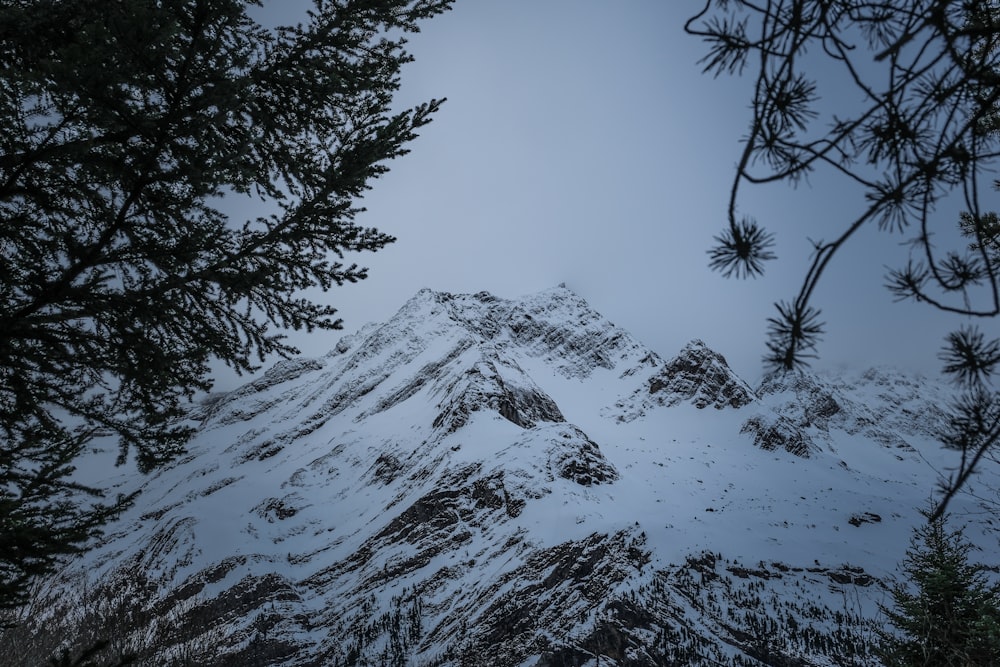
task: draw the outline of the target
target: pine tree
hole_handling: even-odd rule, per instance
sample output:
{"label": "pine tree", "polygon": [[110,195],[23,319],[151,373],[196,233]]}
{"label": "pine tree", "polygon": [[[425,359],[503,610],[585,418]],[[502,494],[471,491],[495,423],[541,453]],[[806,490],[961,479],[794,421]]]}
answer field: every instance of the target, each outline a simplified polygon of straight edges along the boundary
{"label": "pine tree", "polygon": [[[301,297],[302,289],[331,287],[366,278],[366,269],[341,262],[345,252],[376,251],[395,239],[357,224],[358,200],[438,109],[438,99],[401,112],[390,110],[401,66],[409,60],[402,35],[450,7],[451,0],[316,0],[306,23],[271,30],[262,26],[246,11],[256,0],[0,0],[0,323],[0,609],[20,603],[32,578],[51,569],[58,557],[78,549],[129,499],[108,502],[70,481],[74,463],[96,437],[116,436],[120,461],[133,460],[146,472],[179,455],[191,431],[182,419],[192,396],[210,387],[209,362],[215,358],[242,372],[267,356],[295,354],[277,329],[337,329],[336,309]],[[260,203],[260,217],[230,220],[223,207],[231,197]]]}
{"label": "pine tree", "polygon": [[883,612],[896,632],[886,630],[881,637],[880,657],[887,667],[987,667],[1000,665],[1000,587],[988,581],[983,565],[969,563],[969,554],[973,547],[964,537],[961,530],[950,532],[945,528],[946,518],[940,517],[917,527],[903,565],[906,579],[892,586],[893,607],[883,607]]}
{"label": "pine tree", "polygon": [[[813,247],[800,288],[767,319],[768,339],[764,362],[777,372],[801,367],[816,357],[825,326],[815,302],[822,277],[839,252],[870,226],[904,236],[910,257],[886,275],[887,288],[897,300],[911,300],[962,318],[963,325],[947,337],[941,353],[945,372],[963,389],[953,426],[941,439],[962,455],[955,474],[942,485],[943,496],[933,514],[939,516],[989,452],[1000,448],[1000,394],[989,379],[1000,371],[1000,340],[967,323],[1000,317],[1000,228],[989,197],[1000,155],[1000,8],[994,0],[783,0],[763,3],[744,0],[706,0],[701,11],[687,22],[686,31],[708,42],[705,70],[718,74],[741,74],[748,70],[754,79],[749,129],[732,183],[725,227],[710,252],[710,267],[726,275],[744,278],[762,274],[767,263],[776,259],[773,236],[754,217],[738,210],[747,186],[784,181],[796,186],[818,172],[840,180],[856,192],[860,212],[848,214],[839,228],[807,231]],[[951,196],[967,209],[957,220],[939,205]],[[949,243],[957,229],[972,242]]]}

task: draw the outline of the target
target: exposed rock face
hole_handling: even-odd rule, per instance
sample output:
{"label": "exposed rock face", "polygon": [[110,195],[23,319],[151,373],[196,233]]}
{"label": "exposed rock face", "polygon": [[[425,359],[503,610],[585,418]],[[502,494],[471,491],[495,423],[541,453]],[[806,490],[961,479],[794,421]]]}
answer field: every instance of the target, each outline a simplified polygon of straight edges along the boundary
{"label": "exposed rock face", "polygon": [[674,405],[681,401],[689,401],[699,409],[711,406],[717,409],[728,407],[737,408],[745,406],[756,398],[752,389],[732,372],[723,356],[710,349],[701,340],[695,340],[690,343],[655,376],[649,379],[649,392],[662,405]]}
{"label": "exposed rock face", "polygon": [[464,425],[472,413],[481,410],[493,410],[507,420],[525,429],[533,428],[538,422],[565,422],[564,418],[555,402],[535,385],[516,364],[506,363],[496,358],[477,362],[448,389],[447,397],[442,403],[442,411],[433,422],[434,428],[441,428],[450,433]]}
{"label": "exposed rock face", "polygon": [[[136,653],[145,664],[254,665],[369,665],[527,667],[600,664],[605,666],[846,664],[866,651],[872,627],[862,612],[877,613],[880,581],[893,570],[934,479],[925,463],[947,391],[885,370],[854,376],[787,375],[767,377],[756,392],[732,372],[722,356],[695,340],[667,362],[562,287],[519,299],[420,291],[393,318],[343,338],[321,359],[287,361],[238,390],[209,398],[190,416],[201,424],[188,456],[146,478],[124,477],[117,488],[143,492],[97,547],[44,586],[25,626],[0,636],[0,664],[43,664],[64,644],[82,648],[110,632],[114,650]],[[838,615],[845,592],[861,609],[848,619]]]}
{"label": "exposed rock face", "polygon": [[858,435],[887,447],[913,451],[909,440],[936,439],[940,426],[946,420],[945,411],[949,398],[946,391],[920,377],[912,378],[884,369],[870,369],[861,374],[844,377],[825,377],[799,372],[773,374],[765,378],[757,392],[769,410],[753,416],[744,423],[742,431],[753,435],[756,443],[764,449],[782,449],[804,457],[831,443],[840,431],[853,435]]}
{"label": "exposed rock face", "polygon": [[676,357],[665,363],[657,357],[650,355],[644,359],[654,371],[646,377],[644,383],[629,396],[617,402],[614,411],[617,418],[622,421],[630,421],[644,415],[651,409],[689,403],[700,409],[710,406],[718,410],[726,408],[740,408],[754,401],[757,397],[751,387],[731,371],[724,357],[706,346],[702,341],[696,339],[690,342]]}
{"label": "exposed rock face", "polygon": [[765,450],[770,451],[781,449],[791,454],[805,458],[809,456],[811,450],[815,450],[816,446],[809,435],[788,418],[780,415],[772,416],[757,415],[747,420],[743,425],[740,433],[748,433],[753,436],[755,444]]}

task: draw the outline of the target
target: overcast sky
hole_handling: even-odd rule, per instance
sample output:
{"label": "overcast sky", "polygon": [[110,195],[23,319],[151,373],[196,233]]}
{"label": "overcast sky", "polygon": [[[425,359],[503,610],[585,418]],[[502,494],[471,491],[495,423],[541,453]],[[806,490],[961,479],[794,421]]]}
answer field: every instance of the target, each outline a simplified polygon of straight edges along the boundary
{"label": "overcast sky", "polygon": [[[782,185],[746,191],[741,207],[777,235],[778,262],[772,262],[765,277],[747,281],[727,280],[707,269],[707,250],[724,227],[727,196],[749,118],[749,80],[701,75],[702,42],[683,33],[684,20],[703,5],[700,1],[628,0],[458,0],[451,12],[427,22],[408,47],[417,60],[404,68],[400,105],[410,105],[435,97],[449,98],[438,115],[367,196],[361,222],[397,236],[399,241],[381,252],[349,258],[371,268],[370,279],[322,295],[339,310],[347,331],[388,318],[421,287],[450,292],[489,291],[501,297],[517,297],[565,282],[597,310],[667,358],[696,336],[727,357],[734,369],[751,383],[760,378],[766,320],[775,300],[793,297],[802,281],[812,238],[830,238],[864,203],[858,191],[822,185],[794,190]],[[939,364],[934,358],[945,333],[959,323],[914,304],[895,304],[882,285],[886,264],[897,265],[906,257],[898,238],[871,229],[858,236],[829,269],[813,303],[823,309],[828,331],[817,366],[889,364],[936,374]],[[276,22],[295,23],[303,16],[308,0],[275,0],[263,11]],[[341,334],[292,335],[292,340],[311,357],[327,352]],[[219,389],[231,386],[232,379],[221,378]]]}

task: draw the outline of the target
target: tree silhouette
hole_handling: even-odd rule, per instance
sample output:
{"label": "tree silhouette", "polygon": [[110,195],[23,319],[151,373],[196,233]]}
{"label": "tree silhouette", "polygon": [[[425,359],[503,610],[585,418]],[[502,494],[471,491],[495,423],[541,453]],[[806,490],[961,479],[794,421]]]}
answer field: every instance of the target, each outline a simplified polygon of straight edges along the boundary
{"label": "tree silhouette", "polygon": [[[1000,143],[1000,9],[991,0],[777,0],[759,3],[747,0],[710,0],[686,25],[686,31],[705,40],[710,48],[703,61],[706,72],[754,75],[751,122],[733,182],[728,207],[728,225],[710,252],[710,266],[726,275],[746,278],[760,275],[773,255],[774,238],[754,218],[737,213],[744,186],[784,181],[798,185],[808,174],[822,170],[840,177],[856,189],[865,209],[834,232],[831,240],[813,242],[812,258],[798,293],[769,318],[766,364],[773,369],[797,369],[815,358],[824,327],[812,297],[835,254],[864,227],[872,225],[908,236],[910,259],[887,274],[887,287],[897,299],[912,299],[944,312],[980,320],[1000,315],[1000,227],[983,202]],[[961,327],[947,338],[941,355],[945,371],[962,389],[953,421],[941,439],[961,452],[961,465],[942,485],[943,498],[931,516],[940,517],[951,498],[996,445],[1000,434],[1000,398],[990,382],[1000,360],[1000,341],[988,337],[973,324]],[[837,113],[823,108],[820,94],[833,79],[839,87],[846,78],[862,102],[851,110]],[[961,197],[966,212],[957,220],[936,214],[936,206],[946,197]],[[938,246],[958,229],[969,241],[965,247]]]}
{"label": "tree silhouette", "polygon": [[[276,328],[338,329],[335,309],[300,296],[304,288],[327,288],[366,278],[366,269],[341,262],[345,252],[376,251],[395,239],[357,223],[358,200],[438,109],[438,99],[401,112],[390,109],[401,66],[409,60],[403,35],[450,6],[451,0],[315,0],[305,23],[267,30],[247,13],[254,0],[36,0],[0,2],[0,325],[0,609],[21,602],[31,578],[49,570],[60,556],[78,549],[129,499],[82,501],[101,492],[73,483],[73,464],[96,437],[115,436],[120,445],[119,463],[131,458],[146,472],[179,455],[192,430],[183,420],[189,399],[210,387],[209,360],[219,359],[238,371],[248,371],[266,355],[295,353]],[[258,201],[262,215],[248,220],[229,219],[222,207],[232,197]]]}

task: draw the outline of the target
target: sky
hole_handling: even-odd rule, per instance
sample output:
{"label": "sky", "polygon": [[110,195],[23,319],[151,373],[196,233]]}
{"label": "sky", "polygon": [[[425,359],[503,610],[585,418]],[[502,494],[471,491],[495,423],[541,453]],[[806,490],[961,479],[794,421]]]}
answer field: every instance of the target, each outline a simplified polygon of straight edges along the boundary
{"label": "sky", "polygon": [[[384,321],[421,287],[456,293],[486,291],[509,299],[565,283],[602,314],[669,359],[690,339],[699,338],[726,357],[735,371],[752,383],[761,376],[767,318],[775,301],[795,297],[806,271],[811,239],[832,237],[864,203],[860,191],[818,179],[797,189],[780,184],[745,191],[741,207],[776,235],[778,260],[770,264],[764,277],[745,281],[727,279],[707,269],[708,250],[725,225],[727,198],[749,118],[750,79],[704,75],[698,62],[707,47],[682,31],[685,19],[700,9],[702,2],[650,0],[458,0],[451,11],[424,24],[407,46],[416,61],[405,66],[397,102],[400,108],[443,96],[448,100],[433,120],[365,197],[359,223],[395,235],[399,241],[380,252],[347,257],[371,269],[368,280],[314,296],[337,307],[347,333],[371,321]],[[886,365],[933,374],[940,368],[936,355],[945,334],[963,322],[917,304],[895,303],[883,286],[886,267],[905,263],[902,237],[866,229],[833,260],[814,299],[828,327],[815,368]],[[309,0],[271,0],[258,13],[265,22],[295,23],[303,19]],[[292,333],[289,338],[309,357],[326,353],[342,333]],[[221,372],[216,388],[231,388],[237,380]],[[832,100],[844,91],[826,91]]]}

